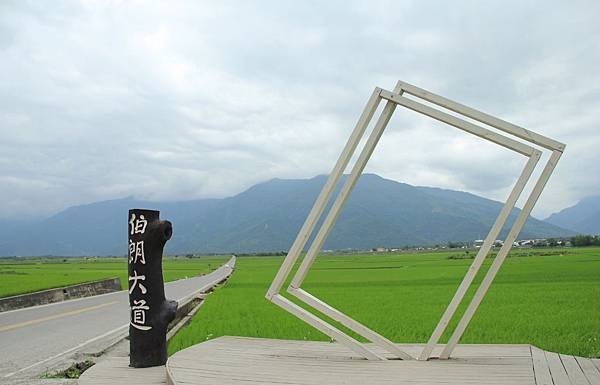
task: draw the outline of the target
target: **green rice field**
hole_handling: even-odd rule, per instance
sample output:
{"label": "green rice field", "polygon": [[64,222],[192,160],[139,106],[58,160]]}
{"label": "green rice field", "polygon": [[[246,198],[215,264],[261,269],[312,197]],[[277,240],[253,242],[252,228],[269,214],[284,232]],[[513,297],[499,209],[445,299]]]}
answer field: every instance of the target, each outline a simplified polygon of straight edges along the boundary
{"label": "green rice field", "polygon": [[[79,258],[49,258],[29,259],[18,261],[12,259],[0,260],[0,298],[4,297],[47,289],[115,277],[120,277],[123,288],[127,287],[127,262],[126,257],[120,258],[95,258],[91,259]],[[205,273],[222,265],[229,257],[205,257],[192,259],[180,258],[164,258],[163,263],[163,273],[166,282]]]}
{"label": "green rice field", "polygon": [[[532,344],[546,350],[588,357],[600,357],[600,248],[540,249],[515,250],[504,264],[488,294],[463,337],[461,343],[521,343]],[[303,288],[395,342],[426,342],[472,260],[462,251],[320,256],[309,274]],[[212,294],[190,324],[176,335],[169,345],[169,354],[199,342],[225,335],[328,341],[327,337],[266,300],[264,295],[284,257],[240,257],[233,275],[227,283]],[[489,258],[477,278],[478,283],[491,263]],[[455,317],[449,328],[455,325],[459,317]],[[450,336],[446,333],[441,342]]]}
{"label": "green rice field", "polygon": [[[529,343],[547,350],[588,357],[600,357],[600,248],[570,248],[566,249],[526,249],[513,251],[462,339],[462,343]],[[302,287],[342,311],[396,342],[426,342],[472,260],[473,250],[468,255],[462,250],[438,252],[416,252],[327,255],[319,257]],[[316,340],[329,340],[325,336],[266,300],[264,295],[284,257],[239,257],[235,272],[229,281],[210,295],[192,322],[174,337],[169,346],[170,354],[193,344],[224,335]],[[81,258],[55,259],[40,258],[36,259],[0,261],[0,297],[118,276],[126,283],[126,258],[85,259]],[[225,263],[228,257],[174,258],[164,259],[164,274],[167,281],[188,277],[207,272]],[[479,282],[490,263],[488,258],[478,278]],[[455,317],[450,328],[455,325],[459,317]],[[446,332],[442,342],[450,336]]]}

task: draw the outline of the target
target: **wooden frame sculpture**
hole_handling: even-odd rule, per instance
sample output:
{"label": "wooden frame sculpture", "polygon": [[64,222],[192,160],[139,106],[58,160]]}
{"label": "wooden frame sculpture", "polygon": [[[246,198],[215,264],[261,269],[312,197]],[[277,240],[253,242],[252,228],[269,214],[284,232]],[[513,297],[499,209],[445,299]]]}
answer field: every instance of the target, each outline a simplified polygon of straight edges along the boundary
{"label": "wooden frame sculpture", "polygon": [[[401,359],[429,360],[433,350],[458,308],[523,191],[542,155],[542,151],[520,141],[470,122],[431,106],[441,107],[489,126],[527,142],[551,151],[551,155],[532,189],[498,253],[441,354],[439,359],[448,359],[459,341],[501,267],[566,147],[562,143],[406,83],[399,81],[392,92],[379,88],[375,88],[350,137],[271,285],[266,295],[267,299],[370,360],[384,360],[386,359],[329,323],[284,297],[280,292],[326,207],[342,175],[366,130],[381,101],[387,101],[348,177],[345,181],[286,291],[291,295]],[[504,147],[526,157],[527,162],[470,267],[420,355],[416,358],[409,355],[388,339],[365,326],[302,289],[301,285],[340,214],[341,210],[363,171],[391,117],[398,105],[422,114]],[[419,98],[431,105],[420,103]]]}

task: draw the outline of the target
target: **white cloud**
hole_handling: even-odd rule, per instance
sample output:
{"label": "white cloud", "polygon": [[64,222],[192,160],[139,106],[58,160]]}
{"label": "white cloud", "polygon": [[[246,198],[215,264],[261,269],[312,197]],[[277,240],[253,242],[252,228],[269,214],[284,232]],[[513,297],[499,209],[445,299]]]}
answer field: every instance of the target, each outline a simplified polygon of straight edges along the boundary
{"label": "white cloud", "polygon": [[[600,56],[600,27],[595,19],[600,10],[599,2],[541,3],[499,2],[284,2],[104,2],[32,3],[16,1],[0,3],[0,200],[0,218],[49,214],[73,204],[132,195],[153,199],[186,199],[232,195],[257,182],[275,177],[308,177],[329,171],[374,86],[391,88],[399,78],[566,142],[569,147],[535,212],[541,216],[599,191],[600,177],[589,168],[599,163],[600,81],[596,75]],[[367,170],[409,183],[463,189],[494,198],[503,198],[522,167],[522,161],[508,152],[399,109]]]}

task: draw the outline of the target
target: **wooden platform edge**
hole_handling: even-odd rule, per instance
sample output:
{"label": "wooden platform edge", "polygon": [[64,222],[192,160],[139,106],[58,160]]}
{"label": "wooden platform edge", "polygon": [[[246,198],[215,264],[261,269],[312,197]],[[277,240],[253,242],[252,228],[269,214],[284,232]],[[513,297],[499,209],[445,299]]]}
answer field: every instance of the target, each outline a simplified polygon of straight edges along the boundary
{"label": "wooden platform edge", "polygon": [[[531,369],[533,373],[532,384],[539,385],[600,385],[600,360],[560,354],[546,351],[532,345],[508,345],[504,344],[495,346],[503,350],[514,347],[519,360],[527,359],[520,353],[526,346],[531,354]],[[180,368],[170,368],[173,355],[165,366],[146,368],[130,368],[128,357],[109,357],[86,371],[79,380],[80,385],[110,385],[114,384],[141,385],[183,385],[177,381],[175,372]],[[260,344],[285,343],[300,344],[305,341],[274,340],[243,337],[222,337],[206,342],[218,344],[219,340],[224,343],[237,341],[244,342],[249,342],[253,340]],[[486,347],[494,348],[494,345],[478,344],[462,346],[479,350]],[[462,367],[465,363],[464,358],[459,358],[455,364]],[[413,365],[421,365],[427,362],[413,362]],[[297,349],[302,350],[307,348],[299,345]],[[452,361],[444,363],[444,365],[452,365]],[[346,365],[355,361],[346,361]],[[504,357],[508,365],[508,357]],[[481,360],[481,357],[474,360]]]}
{"label": "wooden platform edge", "polygon": [[[473,347],[478,348],[487,347],[522,348],[526,347],[530,352],[531,364],[531,368],[535,385],[600,385],[600,359],[592,358],[587,358],[556,353],[543,350],[533,345],[521,344],[469,344],[461,347]],[[169,358],[165,367],[166,381],[166,385],[183,385],[183,383],[178,383],[172,368],[170,368],[170,363],[177,353]],[[206,342],[220,340],[237,340],[242,341],[246,340],[267,341],[290,341],[288,340],[264,339],[260,338],[246,337],[223,336]],[[397,344],[400,346],[416,345],[418,344]],[[460,360],[456,364],[465,363]],[[291,341],[294,342],[307,342],[305,341]],[[193,345],[190,349],[198,345]]]}

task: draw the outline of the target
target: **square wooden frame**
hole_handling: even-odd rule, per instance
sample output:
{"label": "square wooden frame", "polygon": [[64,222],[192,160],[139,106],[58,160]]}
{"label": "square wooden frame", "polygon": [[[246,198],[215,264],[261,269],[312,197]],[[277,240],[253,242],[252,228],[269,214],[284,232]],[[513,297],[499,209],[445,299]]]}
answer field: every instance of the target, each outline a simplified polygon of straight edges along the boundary
{"label": "square wooden frame", "polygon": [[[302,289],[301,285],[341,212],[346,201],[356,184],[397,106],[402,106],[502,146],[528,158],[523,170],[476,256],[418,359],[425,360],[431,358],[433,350],[455,313],[523,191],[542,155],[540,150],[507,136],[472,123],[416,100],[422,100],[480,122],[508,134],[551,151],[551,156],[543,169],[502,246],[449,340],[438,358],[443,359],[449,358],[483,299],[518,235],[524,225],[563,152],[566,146],[559,142],[406,83],[399,81],[392,92],[379,88],[375,88],[340,156],[266,294],[267,299],[368,359],[375,360],[386,360],[381,356],[334,326],[287,299],[280,292],[326,207],[342,175],[366,130],[381,101],[387,101],[357,160],[328,213],[287,289],[296,298],[401,359],[411,359],[415,358],[400,349],[394,343]],[[414,98],[407,98],[404,93]]]}

